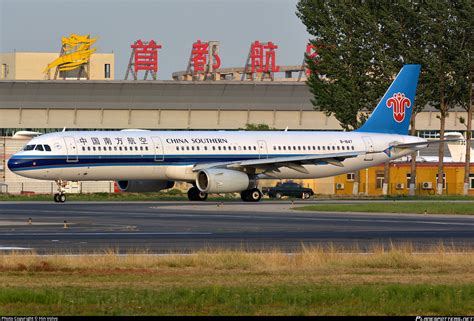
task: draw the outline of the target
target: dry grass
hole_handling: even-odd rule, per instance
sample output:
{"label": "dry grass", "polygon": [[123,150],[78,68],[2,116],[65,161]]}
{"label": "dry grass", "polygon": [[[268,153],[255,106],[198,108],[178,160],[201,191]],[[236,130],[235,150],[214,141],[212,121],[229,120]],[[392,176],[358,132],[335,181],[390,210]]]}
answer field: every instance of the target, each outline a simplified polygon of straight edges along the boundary
{"label": "dry grass", "polygon": [[276,250],[264,252],[256,252],[224,250],[212,250],[200,251],[193,254],[180,254],[156,255],[145,253],[131,253],[123,256],[112,250],[91,255],[54,255],[43,256],[32,253],[15,253],[0,255],[0,272],[13,271],[52,272],[90,271],[95,272],[106,271],[131,272],[135,271],[148,272],[168,270],[173,271],[214,272],[233,270],[245,272],[285,273],[308,272],[319,270],[370,269],[368,270],[387,269],[406,271],[428,270],[473,271],[474,251],[468,248],[458,248],[441,245],[434,246],[421,253],[416,253],[410,244],[401,245],[393,245],[388,249],[375,244],[370,251],[362,253],[356,248],[350,251],[331,246],[325,248],[319,247],[302,247],[300,252],[289,254]]}

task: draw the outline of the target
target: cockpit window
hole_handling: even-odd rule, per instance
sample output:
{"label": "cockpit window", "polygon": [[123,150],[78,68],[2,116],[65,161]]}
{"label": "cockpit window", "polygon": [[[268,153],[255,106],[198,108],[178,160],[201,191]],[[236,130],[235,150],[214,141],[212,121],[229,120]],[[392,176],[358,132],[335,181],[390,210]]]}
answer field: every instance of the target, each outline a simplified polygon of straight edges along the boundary
{"label": "cockpit window", "polygon": [[44,151],[43,146],[44,145],[36,145],[36,146],[35,150],[40,151]]}
{"label": "cockpit window", "polygon": [[24,145],[23,151],[29,151],[34,150],[36,145],[26,145],[25,147]]}
{"label": "cockpit window", "polygon": [[48,145],[43,145],[46,152],[47,150],[48,152],[51,151],[51,147]]}

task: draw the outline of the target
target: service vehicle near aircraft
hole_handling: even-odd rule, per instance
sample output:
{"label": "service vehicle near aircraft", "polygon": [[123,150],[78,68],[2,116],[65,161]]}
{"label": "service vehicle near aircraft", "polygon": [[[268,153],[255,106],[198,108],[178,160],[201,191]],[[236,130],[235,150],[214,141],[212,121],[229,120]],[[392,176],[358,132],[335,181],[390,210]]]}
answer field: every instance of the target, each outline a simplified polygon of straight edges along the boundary
{"label": "service vehicle near aircraft", "polygon": [[280,199],[285,196],[294,197],[305,199],[309,199],[314,193],[312,189],[303,187],[300,184],[290,181],[288,182],[277,183],[277,185],[273,187],[262,188],[262,193],[267,195],[272,198]]}

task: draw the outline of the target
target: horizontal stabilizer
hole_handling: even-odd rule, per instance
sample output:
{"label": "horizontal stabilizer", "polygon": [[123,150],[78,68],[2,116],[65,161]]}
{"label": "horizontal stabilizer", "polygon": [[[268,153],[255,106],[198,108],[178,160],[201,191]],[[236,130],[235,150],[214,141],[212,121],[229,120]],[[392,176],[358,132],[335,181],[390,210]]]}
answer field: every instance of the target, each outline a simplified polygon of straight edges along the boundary
{"label": "horizontal stabilizer", "polygon": [[462,139],[460,138],[454,138],[452,139],[437,140],[431,141],[420,142],[410,143],[405,143],[392,145],[391,147],[396,148],[407,148],[423,146],[429,147],[427,146],[437,144],[443,143],[450,142],[455,142],[462,141]]}

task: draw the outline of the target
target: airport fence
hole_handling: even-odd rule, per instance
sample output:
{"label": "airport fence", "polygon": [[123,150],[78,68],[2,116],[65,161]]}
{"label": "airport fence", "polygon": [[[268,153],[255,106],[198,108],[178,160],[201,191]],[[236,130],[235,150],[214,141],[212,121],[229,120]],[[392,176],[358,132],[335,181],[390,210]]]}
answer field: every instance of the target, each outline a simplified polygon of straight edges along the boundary
{"label": "airport fence", "polygon": [[[37,181],[29,181],[27,182],[13,182],[6,184],[0,182],[0,193],[17,194],[55,194],[57,191],[57,186],[55,182],[45,181],[47,182]],[[110,193],[114,192],[114,181],[99,181],[95,182],[70,182],[65,189],[67,193]]]}

